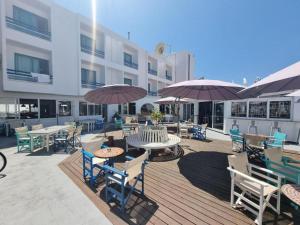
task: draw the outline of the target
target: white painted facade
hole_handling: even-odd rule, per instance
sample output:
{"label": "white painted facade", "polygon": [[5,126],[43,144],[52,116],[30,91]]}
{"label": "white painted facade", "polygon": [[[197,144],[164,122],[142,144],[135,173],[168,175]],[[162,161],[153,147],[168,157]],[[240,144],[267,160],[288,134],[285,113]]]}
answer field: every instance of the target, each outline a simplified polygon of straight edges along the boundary
{"label": "white painted facade", "polygon": [[[69,120],[99,117],[94,115],[84,116],[79,116],[79,102],[84,101],[83,95],[99,85],[120,84],[124,83],[124,78],[131,80],[132,84],[150,91],[148,96],[136,102],[136,113],[140,113],[141,106],[146,103],[152,103],[160,98],[157,94],[158,90],[173,83],[194,78],[194,58],[192,54],[184,51],[167,55],[160,55],[149,53],[141,47],[97,23],[93,29],[92,20],[70,11],[48,0],[6,0],[0,2],[0,48],[1,52],[0,93],[0,104],[11,103],[18,103],[20,98],[25,99],[40,99],[68,101],[72,102],[72,115],[59,118],[59,123]],[[29,76],[38,76],[34,81],[21,80],[14,75],[10,77],[9,73],[16,73],[16,53],[45,60],[49,63],[49,76],[29,73]],[[48,36],[45,38],[24,30],[24,26],[14,20],[14,7],[20,8],[47,20],[48,24]],[[102,52],[104,57],[82,50],[81,41],[81,34],[94,40],[95,50]],[[95,84],[86,86],[82,82],[82,69],[94,70],[96,75]],[[56,123],[57,118],[41,118],[39,113],[39,118],[25,121],[29,123],[41,122],[47,125]],[[117,105],[109,105],[107,119],[110,120],[112,116],[117,110]],[[130,66],[124,64],[124,53],[129,54],[132,60]],[[150,74],[147,63],[151,64],[152,73],[156,71],[157,75]],[[18,104],[16,104],[16,112],[20,110]]]}

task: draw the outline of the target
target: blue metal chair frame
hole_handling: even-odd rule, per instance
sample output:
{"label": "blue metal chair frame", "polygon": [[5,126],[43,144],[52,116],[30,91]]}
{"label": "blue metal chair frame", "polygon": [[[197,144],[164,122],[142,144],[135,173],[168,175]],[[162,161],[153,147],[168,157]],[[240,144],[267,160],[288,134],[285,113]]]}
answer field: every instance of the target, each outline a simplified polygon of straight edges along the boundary
{"label": "blue metal chair frame", "polygon": [[198,140],[205,140],[206,138],[206,130],[204,129],[200,126],[195,126],[192,130],[193,133],[191,134],[193,135],[192,138]]}
{"label": "blue metal chair frame", "polygon": [[[123,214],[125,211],[125,207],[132,193],[135,192],[144,195],[144,170],[145,166],[147,163],[145,160],[142,165],[141,172],[136,178],[135,176],[135,182],[131,185],[129,185],[126,181],[127,176],[128,178],[128,174],[124,171],[115,168],[108,165],[104,165],[103,168],[106,171],[105,176],[106,183],[105,194],[106,202],[109,203],[113,197],[114,198],[120,203],[121,211]],[[112,187],[110,186],[114,183],[119,184],[121,188],[121,192]],[[136,184],[140,181],[142,184],[142,188],[143,189],[139,190],[135,188]],[[125,192],[126,188],[129,188],[129,192],[125,198]],[[135,158],[127,156],[126,157],[127,160],[131,160]]]}
{"label": "blue metal chair frame", "polygon": [[[93,187],[98,176],[100,175],[104,175],[104,165],[108,163],[107,162],[106,160],[103,164],[103,166],[98,164],[93,164],[93,162],[94,154],[83,149],[80,151],[82,152],[83,162],[83,176],[84,180],[86,180],[88,176],[89,178],[90,186]],[[97,168],[100,170],[98,174],[95,177],[94,173],[94,169]],[[89,167],[86,165],[87,163],[89,166]],[[102,146],[101,147],[102,149]]]}

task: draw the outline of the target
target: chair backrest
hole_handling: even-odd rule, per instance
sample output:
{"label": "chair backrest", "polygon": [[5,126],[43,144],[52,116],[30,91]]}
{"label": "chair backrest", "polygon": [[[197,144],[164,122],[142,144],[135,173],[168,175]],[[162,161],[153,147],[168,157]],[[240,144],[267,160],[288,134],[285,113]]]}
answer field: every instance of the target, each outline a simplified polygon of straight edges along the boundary
{"label": "chair backrest", "polygon": [[201,126],[204,131],[207,127],[209,125],[206,123],[207,124],[202,124]]}
{"label": "chair backrest", "polygon": [[282,145],[286,139],[287,135],[284,133],[279,132],[275,132],[273,138],[274,136],[274,141],[273,143],[275,144]]}
{"label": "chair backrest", "polygon": [[11,129],[14,129],[22,126],[22,124],[23,124],[21,120],[8,120],[8,122],[10,126]]}
{"label": "chair backrest", "polygon": [[245,134],[244,136],[246,144],[249,145],[258,146],[262,146],[264,141],[266,140],[266,137],[262,136],[254,135]]}
{"label": "chair backrest", "polygon": [[68,136],[67,134],[67,138],[69,141],[72,137],[73,138],[75,131],[76,128],[74,127],[69,127],[68,129],[67,127]]}
{"label": "chair backrest", "polygon": [[239,129],[239,125],[237,124],[237,120],[233,120],[232,128],[230,129],[235,129],[233,128],[238,129]]}
{"label": "chair backrest", "polygon": [[148,151],[144,151],[146,152],[142,155],[136,158],[129,161],[126,161],[124,167],[125,171],[128,176],[127,178],[128,180],[129,181],[136,177],[141,173],[142,173],[143,165],[148,158]]}
{"label": "chair backrest", "polygon": [[272,148],[268,149],[265,149],[264,152],[266,158],[271,161],[279,163],[283,163],[282,162],[283,153],[281,148]]}
{"label": "chair backrest", "polygon": [[31,128],[33,130],[38,130],[43,128],[43,124],[38,124],[36,125],[32,125]]}
{"label": "chair backrest", "polygon": [[81,143],[83,151],[84,150],[88,152],[92,153],[97,150],[100,149],[102,144],[103,144],[104,140],[103,138],[95,138],[97,139],[93,139],[86,141],[82,141]]}
{"label": "chair backrest", "polygon": [[80,126],[78,126],[75,130],[74,136],[80,136],[82,131],[83,127],[81,124]]}
{"label": "chair backrest", "polygon": [[125,123],[128,124],[132,122],[132,117],[126,116],[125,119]]}
{"label": "chair backrest", "polygon": [[76,122],[68,121],[69,122],[64,122],[64,125],[69,125],[75,127],[76,126]]}
{"label": "chair backrest", "polygon": [[25,137],[26,136],[27,138],[28,134],[28,127],[26,126],[24,127],[15,128],[15,133],[17,137]]}
{"label": "chair backrest", "polygon": [[232,140],[234,141],[239,139],[240,133],[239,129],[230,129],[230,135]]}
{"label": "chair backrest", "polygon": [[244,153],[239,153],[235,155],[232,155],[228,156],[228,162],[230,167],[244,174],[249,175],[248,165],[249,165],[248,157],[246,152],[242,152]]}
{"label": "chair backrest", "polygon": [[255,124],[255,120],[252,120],[249,125],[248,129],[248,133],[251,134],[258,134],[258,129],[256,125]]}

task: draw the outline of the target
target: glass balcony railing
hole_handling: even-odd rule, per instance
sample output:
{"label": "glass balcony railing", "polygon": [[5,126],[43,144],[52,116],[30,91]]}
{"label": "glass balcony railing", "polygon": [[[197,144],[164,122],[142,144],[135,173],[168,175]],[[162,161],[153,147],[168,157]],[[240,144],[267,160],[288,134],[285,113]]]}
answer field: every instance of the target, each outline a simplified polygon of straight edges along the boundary
{"label": "glass balcony railing", "polygon": [[124,60],[124,65],[135,69],[138,69],[138,64],[136,64],[136,63]]}
{"label": "glass balcony railing", "polygon": [[42,83],[46,83],[50,84],[53,82],[53,78],[52,75],[40,74],[28,72],[16,70],[11,69],[7,69],[7,75],[9,79],[25,81],[32,82]]}
{"label": "glass balcony railing", "polygon": [[106,85],[103,83],[93,82],[89,82],[83,81],[81,83],[82,88],[86,88],[95,89],[97,88]]}
{"label": "glass balcony railing", "polygon": [[104,51],[103,51],[96,49],[92,49],[88,47],[84,46],[81,46],[81,51],[88,54],[95,55],[97,57],[104,58],[105,56],[105,55]]}
{"label": "glass balcony railing", "polygon": [[47,40],[51,41],[51,33],[49,32],[42,31],[37,29],[37,28],[24,23],[21,21],[8,17],[6,17],[6,23],[8,27],[28,34],[31,35]]}
{"label": "glass balcony railing", "polygon": [[153,91],[148,91],[148,95],[151,96],[157,96],[157,92]]}
{"label": "glass balcony railing", "polygon": [[153,69],[149,69],[148,67],[148,73],[153,75],[157,76],[157,71]]}
{"label": "glass balcony railing", "polygon": [[165,75],[167,76],[165,76],[167,80],[173,81],[172,80],[172,76],[168,74]]}

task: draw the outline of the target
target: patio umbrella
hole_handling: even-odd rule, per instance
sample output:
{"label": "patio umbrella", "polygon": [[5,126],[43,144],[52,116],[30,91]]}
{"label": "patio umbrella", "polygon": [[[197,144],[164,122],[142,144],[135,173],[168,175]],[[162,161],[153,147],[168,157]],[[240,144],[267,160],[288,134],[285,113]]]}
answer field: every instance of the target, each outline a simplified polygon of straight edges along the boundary
{"label": "patio umbrella", "polygon": [[216,100],[226,100],[239,99],[237,93],[245,87],[239,85],[218,80],[207,80],[192,80],[180,82],[169,86],[158,91],[164,96],[173,96],[179,98],[189,98],[199,100],[207,100],[211,101]]}
{"label": "patio umbrella", "polygon": [[154,102],[154,103],[161,104],[173,104],[180,103],[184,104],[189,102],[189,99],[185,98],[184,99],[180,99],[175,97],[165,97],[167,98],[162,98]]}
{"label": "patio umbrella", "polygon": [[114,85],[107,85],[88,92],[84,97],[88,102],[90,102],[98,104],[123,104],[138,100],[146,96],[148,92],[144,89],[139,87],[127,85],[128,84],[116,84]]}
{"label": "patio umbrella", "polygon": [[245,89],[239,92],[239,95],[243,98],[248,98],[257,97],[265,93],[270,93],[286,91],[292,90],[296,90],[300,88],[300,61],[298,62],[293,64],[279,71],[272,74],[257,82]]}
{"label": "patio umbrella", "polygon": [[[211,101],[218,100],[226,100],[239,99],[237,92],[243,89],[243,86],[218,80],[208,80],[202,79],[204,80],[190,80],[177,83],[169,86],[158,91],[164,96],[173,96],[179,98],[179,99],[184,98],[189,98],[199,100],[207,100]],[[179,130],[179,122],[178,120],[177,131]]]}
{"label": "patio umbrella", "polygon": [[300,97],[300,90],[296,90],[298,91],[295,91],[291,93],[286,95],[286,96],[291,97]]}

